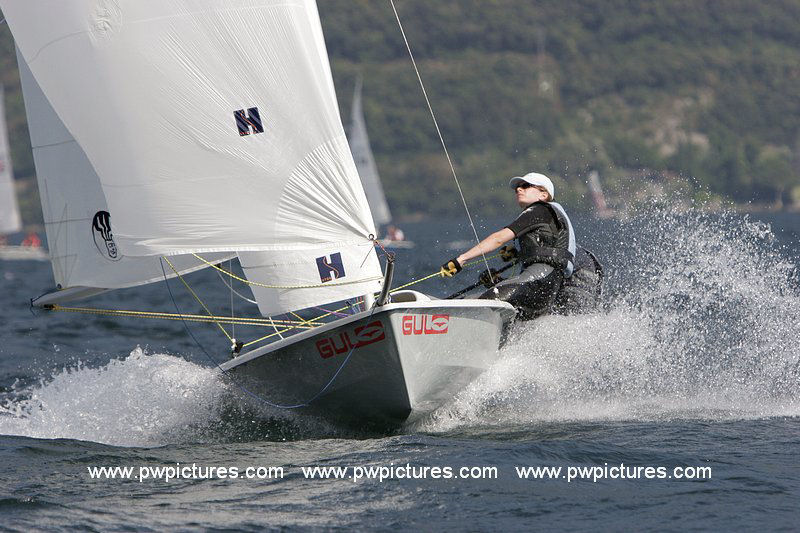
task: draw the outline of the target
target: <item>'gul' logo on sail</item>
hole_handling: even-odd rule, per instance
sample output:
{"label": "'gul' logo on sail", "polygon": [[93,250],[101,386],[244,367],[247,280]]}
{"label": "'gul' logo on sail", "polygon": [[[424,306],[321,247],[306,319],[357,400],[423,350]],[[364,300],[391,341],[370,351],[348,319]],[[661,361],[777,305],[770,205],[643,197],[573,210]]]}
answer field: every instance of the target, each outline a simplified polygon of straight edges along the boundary
{"label": "'gul' logo on sail", "polygon": [[316,258],[316,262],[320,277],[321,282],[324,283],[336,279],[345,277],[345,271],[342,258],[341,253],[337,252],[330,255],[330,258],[324,256]]}
{"label": "'gul' logo on sail", "polygon": [[263,133],[264,131],[259,111],[257,107],[247,108],[247,113],[243,110],[234,111],[234,115],[239,134],[241,136],[246,136],[252,134]]}
{"label": "'gul' logo on sail", "polygon": [[384,340],[385,336],[384,326],[380,320],[377,320],[353,329],[352,334],[353,339],[351,339],[351,333],[344,331],[336,335],[317,341],[316,346],[321,357],[324,359],[343,354],[355,349]]}
{"label": "'gul' logo on sail", "polygon": [[106,211],[98,211],[93,218],[92,225],[92,234],[96,247],[103,257],[112,261],[119,261],[121,258],[114,241],[110,223],[110,214]]}
{"label": "'gul' logo on sail", "polygon": [[447,334],[449,326],[449,314],[436,314],[434,315],[404,315],[401,322],[403,335],[418,335]]}

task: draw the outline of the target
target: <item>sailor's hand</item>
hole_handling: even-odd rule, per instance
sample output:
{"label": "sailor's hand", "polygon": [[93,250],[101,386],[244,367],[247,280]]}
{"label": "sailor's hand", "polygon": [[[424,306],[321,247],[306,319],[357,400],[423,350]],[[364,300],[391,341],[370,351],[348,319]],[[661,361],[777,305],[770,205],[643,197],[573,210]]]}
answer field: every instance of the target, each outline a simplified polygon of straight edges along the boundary
{"label": "sailor's hand", "polygon": [[514,245],[506,245],[501,248],[499,252],[500,257],[503,261],[510,262],[518,258],[518,253]]}
{"label": "sailor's hand", "polygon": [[439,273],[441,277],[452,277],[463,269],[457,258],[454,258],[442,265]]}
{"label": "sailor's hand", "polygon": [[479,280],[485,287],[490,288],[497,284],[499,282],[503,280],[498,274],[497,270],[492,268],[481,273]]}

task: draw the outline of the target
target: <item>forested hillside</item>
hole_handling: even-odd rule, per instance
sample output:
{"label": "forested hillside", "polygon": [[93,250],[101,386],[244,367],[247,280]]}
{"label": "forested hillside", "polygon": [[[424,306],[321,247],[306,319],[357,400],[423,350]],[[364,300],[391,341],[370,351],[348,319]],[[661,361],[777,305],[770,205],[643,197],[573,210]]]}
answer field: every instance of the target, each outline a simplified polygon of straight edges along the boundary
{"label": "forested hillside", "polygon": [[[505,184],[508,177],[536,169],[553,175],[562,201],[587,207],[586,175],[598,169],[612,201],[622,203],[655,190],[777,204],[800,200],[800,0],[681,1],[571,0],[528,2],[505,0],[395,0],[470,206],[491,215],[512,205]],[[391,206],[398,216],[458,214],[463,209],[388,0],[318,0],[343,118],[348,116],[355,77],[363,74],[366,118],[373,147]],[[0,28],[0,57],[18,179],[30,178],[34,172],[30,156],[10,34],[5,25]]]}

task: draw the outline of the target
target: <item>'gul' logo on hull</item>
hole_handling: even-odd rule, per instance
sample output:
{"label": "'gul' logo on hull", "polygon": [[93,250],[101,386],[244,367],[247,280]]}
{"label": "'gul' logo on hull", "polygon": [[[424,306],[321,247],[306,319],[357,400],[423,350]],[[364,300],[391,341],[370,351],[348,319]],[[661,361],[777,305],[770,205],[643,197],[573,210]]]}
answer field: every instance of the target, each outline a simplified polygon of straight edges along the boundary
{"label": "'gul' logo on hull", "polygon": [[404,315],[402,318],[402,331],[403,335],[420,335],[445,334],[449,331],[449,314],[436,314],[434,315]]}
{"label": "'gul' logo on hull", "polygon": [[336,335],[316,341],[316,346],[320,355],[323,359],[349,352],[351,350],[384,340],[385,336],[384,326],[380,320],[376,320],[363,326],[355,327],[351,333],[347,331],[343,331]]}

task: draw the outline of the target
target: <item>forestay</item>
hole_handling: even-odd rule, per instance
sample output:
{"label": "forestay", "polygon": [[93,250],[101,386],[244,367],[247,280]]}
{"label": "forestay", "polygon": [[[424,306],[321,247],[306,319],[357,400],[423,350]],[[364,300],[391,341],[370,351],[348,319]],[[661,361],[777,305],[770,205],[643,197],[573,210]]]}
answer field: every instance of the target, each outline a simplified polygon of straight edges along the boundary
{"label": "forestay", "polygon": [[13,175],[7,131],[5,116],[4,99],[4,92],[2,86],[0,86],[0,236],[20,231],[22,227],[14,188]]}
{"label": "forestay", "polygon": [[117,248],[124,256],[133,257],[238,251],[249,278],[262,286],[254,291],[264,314],[353,296],[379,288],[380,266],[370,243],[376,230],[345,138],[338,111],[316,4],[311,0],[74,0],[62,2],[0,0],[15,39],[37,82],[95,170],[107,203]]}
{"label": "forestay", "polygon": [[[49,250],[56,284],[63,290],[76,287],[114,289],[134,286],[163,280],[165,270],[169,277],[176,275],[167,264],[163,270],[159,258],[149,257],[125,257],[116,245],[111,220],[104,215],[108,210],[99,179],[84,152],[71,135],[54,111],[30,72],[24,59],[18,54],[17,58],[23,92]],[[170,261],[180,273],[186,273],[208,266],[193,256],[177,256]],[[92,293],[92,291],[64,291],[47,297],[46,303],[57,303]],[[211,254],[209,260],[220,261],[235,254]]]}

